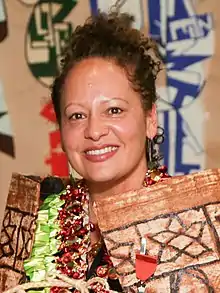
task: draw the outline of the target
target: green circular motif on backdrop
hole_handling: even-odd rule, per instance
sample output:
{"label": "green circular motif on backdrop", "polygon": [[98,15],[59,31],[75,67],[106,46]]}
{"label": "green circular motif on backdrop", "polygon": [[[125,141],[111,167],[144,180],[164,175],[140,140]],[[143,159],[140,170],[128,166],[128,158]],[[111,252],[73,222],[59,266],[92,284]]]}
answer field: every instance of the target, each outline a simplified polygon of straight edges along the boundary
{"label": "green circular motif on backdrop", "polygon": [[39,0],[34,6],[27,28],[25,45],[26,51],[26,59],[33,76],[43,85],[47,87],[51,85],[54,76],[55,76],[59,69],[60,56],[65,45],[73,30],[72,23],[65,21],[67,17],[75,6],[76,6],[77,2],[76,0]]}

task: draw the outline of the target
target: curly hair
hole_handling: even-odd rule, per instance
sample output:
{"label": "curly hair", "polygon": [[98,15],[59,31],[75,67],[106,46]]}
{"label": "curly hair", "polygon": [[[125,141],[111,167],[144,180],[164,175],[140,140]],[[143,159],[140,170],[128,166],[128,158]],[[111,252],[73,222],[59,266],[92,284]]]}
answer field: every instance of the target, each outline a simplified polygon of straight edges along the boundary
{"label": "curly hair", "polygon": [[92,57],[100,57],[109,59],[125,69],[134,90],[139,92],[142,99],[144,110],[150,110],[157,97],[156,92],[155,80],[160,69],[161,64],[155,43],[151,39],[146,37],[138,30],[133,28],[134,17],[126,13],[111,12],[110,14],[100,12],[96,15],[88,18],[84,25],[77,26],[71,37],[70,41],[64,52],[63,58],[61,61],[60,72],[55,79],[52,88],[52,99],[58,123],[61,124],[61,114],[60,107],[61,91],[67,75],[74,65],[84,59]]}

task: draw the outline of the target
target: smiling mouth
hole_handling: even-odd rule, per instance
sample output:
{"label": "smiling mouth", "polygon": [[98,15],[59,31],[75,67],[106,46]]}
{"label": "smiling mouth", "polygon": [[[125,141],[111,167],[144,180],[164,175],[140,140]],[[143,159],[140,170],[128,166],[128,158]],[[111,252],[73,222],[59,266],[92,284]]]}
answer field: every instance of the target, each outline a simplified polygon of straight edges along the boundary
{"label": "smiling mouth", "polygon": [[86,153],[84,154],[91,156],[97,156],[109,153],[116,151],[119,147],[113,146],[108,146],[110,147],[105,147],[101,149],[97,149],[93,150],[92,149],[84,152]]}

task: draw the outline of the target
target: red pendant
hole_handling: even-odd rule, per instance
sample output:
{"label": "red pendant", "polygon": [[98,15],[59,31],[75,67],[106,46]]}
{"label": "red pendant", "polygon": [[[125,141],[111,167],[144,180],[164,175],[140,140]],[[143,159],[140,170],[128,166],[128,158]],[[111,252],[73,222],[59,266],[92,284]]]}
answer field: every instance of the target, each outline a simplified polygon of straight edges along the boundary
{"label": "red pendant", "polygon": [[152,256],[136,253],[136,276],[139,280],[144,281],[145,281],[149,278],[155,273],[157,265],[157,258]]}

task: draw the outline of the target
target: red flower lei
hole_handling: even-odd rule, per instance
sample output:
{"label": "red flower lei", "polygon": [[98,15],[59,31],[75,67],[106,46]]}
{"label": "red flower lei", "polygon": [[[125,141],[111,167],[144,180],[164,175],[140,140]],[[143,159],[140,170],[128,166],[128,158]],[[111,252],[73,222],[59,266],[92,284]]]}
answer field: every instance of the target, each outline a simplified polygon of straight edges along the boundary
{"label": "red flower lei", "polygon": [[[88,204],[89,198],[88,189],[85,184],[85,180],[80,180],[73,186],[68,185],[65,193],[61,195],[61,199],[65,201],[65,203],[59,211],[58,222],[59,220],[60,230],[57,236],[61,242],[56,259],[57,269],[58,271],[67,276],[74,279],[85,279],[86,274],[88,267],[87,259],[88,255],[95,257],[95,255],[101,247],[98,243],[96,246],[90,247],[90,231],[95,228],[89,223],[88,212]],[[117,279],[118,277],[106,249],[104,247],[105,251],[102,261],[103,265],[96,267],[96,276],[103,278]],[[147,187],[152,185],[166,178],[170,177],[167,173],[167,168],[163,166],[156,170],[151,170],[147,172],[143,185]],[[99,283],[91,288],[95,292],[106,292]],[[63,288],[53,287],[51,289],[51,293],[59,293],[63,292]],[[100,244],[104,244],[101,241]],[[92,249],[93,253],[90,253]]]}

